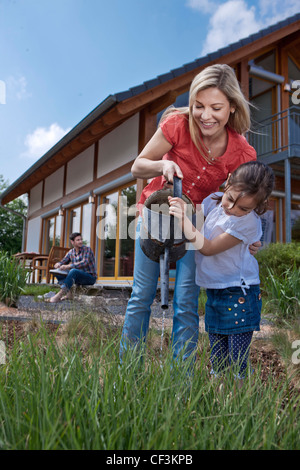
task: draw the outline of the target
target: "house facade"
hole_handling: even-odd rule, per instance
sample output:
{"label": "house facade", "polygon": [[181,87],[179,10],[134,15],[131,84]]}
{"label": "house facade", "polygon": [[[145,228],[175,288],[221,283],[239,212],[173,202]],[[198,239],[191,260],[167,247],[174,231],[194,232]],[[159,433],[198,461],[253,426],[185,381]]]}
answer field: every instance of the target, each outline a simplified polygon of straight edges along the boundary
{"label": "house facade", "polygon": [[24,244],[25,251],[47,254],[52,245],[69,246],[69,234],[75,231],[81,232],[86,243],[92,247],[96,256],[99,282],[131,282],[133,274],[134,247],[135,205],[147,181],[134,179],[130,171],[133,161],[156,130],[159,118],[164,109],[170,105],[181,106],[187,105],[189,87],[194,77],[204,68],[215,63],[225,63],[233,67],[246,98],[254,105],[252,109],[253,131],[248,134],[249,141],[257,150],[258,158],[273,167],[276,177],[276,187],[271,198],[271,207],[264,219],[264,243],[275,242],[287,242],[300,239],[300,165],[300,15],[298,14],[235,43],[128,90],[108,97],[4,192],[0,196],[0,202],[4,205],[23,194],[28,193],[29,205]]}

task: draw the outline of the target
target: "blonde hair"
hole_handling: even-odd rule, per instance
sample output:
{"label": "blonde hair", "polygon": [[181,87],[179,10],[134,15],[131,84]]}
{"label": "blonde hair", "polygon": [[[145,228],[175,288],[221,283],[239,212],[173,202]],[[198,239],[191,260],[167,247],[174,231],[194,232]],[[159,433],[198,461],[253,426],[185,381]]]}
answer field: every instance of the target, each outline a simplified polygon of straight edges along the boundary
{"label": "blonde hair", "polygon": [[225,64],[215,64],[204,69],[197,75],[194,78],[191,84],[189,94],[189,106],[181,108],[170,107],[162,115],[161,121],[174,112],[180,113],[186,116],[189,122],[189,128],[192,140],[201,154],[208,162],[212,163],[206,148],[199,133],[199,128],[194,120],[192,110],[196,97],[199,92],[208,88],[215,87],[219,89],[227,98],[231,107],[235,107],[235,112],[231,114],[226,125],[241,135],[250,130],[250,106],[248,102],[245,98],[241,90],[234,71],[231,67]]}

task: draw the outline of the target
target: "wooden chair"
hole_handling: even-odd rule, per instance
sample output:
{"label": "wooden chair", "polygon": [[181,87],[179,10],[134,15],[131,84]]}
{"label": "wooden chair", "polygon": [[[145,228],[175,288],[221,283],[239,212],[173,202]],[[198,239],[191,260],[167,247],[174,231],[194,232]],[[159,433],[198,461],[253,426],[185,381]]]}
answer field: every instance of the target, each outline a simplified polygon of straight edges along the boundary
{"label": "wooden chair", "polygon": [[45,256],[46,255],[40,255],[32,259],[33,282],[35,279],[35,270],[38,274],[38,281],[40,283],[43,272],[45,276],[47,285],[53,278],[53,276],[50,272],[50,269],[53,269],[55,264],[63,259],[66,254],[70,249],[66,247],[52,246],[49,255]]}
{"label": "wooden chair", "polygon": [[33,275],[32,264],[32,259],[40,254],[33,252],[23,252],[21,253],[17,253],[12,256],[19,262],[19,263],[23,265],[23,266],[29,273],[29,278],[30,280]]}

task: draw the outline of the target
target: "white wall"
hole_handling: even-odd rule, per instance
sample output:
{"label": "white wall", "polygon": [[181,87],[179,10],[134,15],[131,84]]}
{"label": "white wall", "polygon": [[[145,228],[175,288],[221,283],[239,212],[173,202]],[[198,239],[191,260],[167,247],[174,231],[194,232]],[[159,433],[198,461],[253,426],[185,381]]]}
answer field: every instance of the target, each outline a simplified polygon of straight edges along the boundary
{"label": "white wall", "polygon": [[56,171],[48,177],[45,179],[44,196],[44,206],[62,197],[63,195],[64,170],[63,166]]}
{"label": "white wall", "polygon": [[29,205],[28,214],[32,214],[35,211],[41,208],[42,200],[42,190],[43,182],[40,182],[30,190],[29,201]]}
{"label": "white wall", "polygon": [[94,145],[92,145],[73,159],[67,164],[66,194],[67,194],[93,181],[94,155]]}
{"label": "white wall", "polygon": [[123,165],[136,158],[138,151],[139,123],[139,115],[138,113],[126,121],[104,137],[99,142],[99,150],[98,161],[97,176],[98,178]]}
{"label": "white wall", "polygon": [[38,217],[28,221],[27,240],[26,247],[26,251],[31,252],[39,252],[39,241],[40,233],[41,219],[42,218]]}

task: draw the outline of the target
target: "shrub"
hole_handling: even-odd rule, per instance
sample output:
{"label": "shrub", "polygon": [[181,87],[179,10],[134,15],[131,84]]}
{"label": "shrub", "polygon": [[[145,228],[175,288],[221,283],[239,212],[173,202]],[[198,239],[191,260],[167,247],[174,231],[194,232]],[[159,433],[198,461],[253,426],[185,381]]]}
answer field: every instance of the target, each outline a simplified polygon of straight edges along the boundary
{"label": "shrub", "polygon": [[10,305],[12,305],[16,302],[26,283],[27,278],[29,273],[18,260],[9,255],[5,252],[0,252],[0,301],[3,301]]}
{"label": "shrub", "polygon": [[264,287],[267,292],[268,299],[266,305],[271,308],[272,314],[283,319],[291,317],[298,316],[300,309],[299,293],[300,291],[300,269],[295,266],[287,268],[281,275],[276,275],[272,269],[268,268],[268,276],[265,278]]}
{"label": "shrub", "polygon": [[265,248],[259,251],[256,256],[259,264],[260,274],[260,278],[263,287],[265,283],[265,280],[268,276],[268,269],[271,269],[274,276],[277,277],[281,276],[286,271],[294,266],[299,269],[300,267],[300,243],[293,242],[293,243],[284,244],[282,243],[271,243]]}

